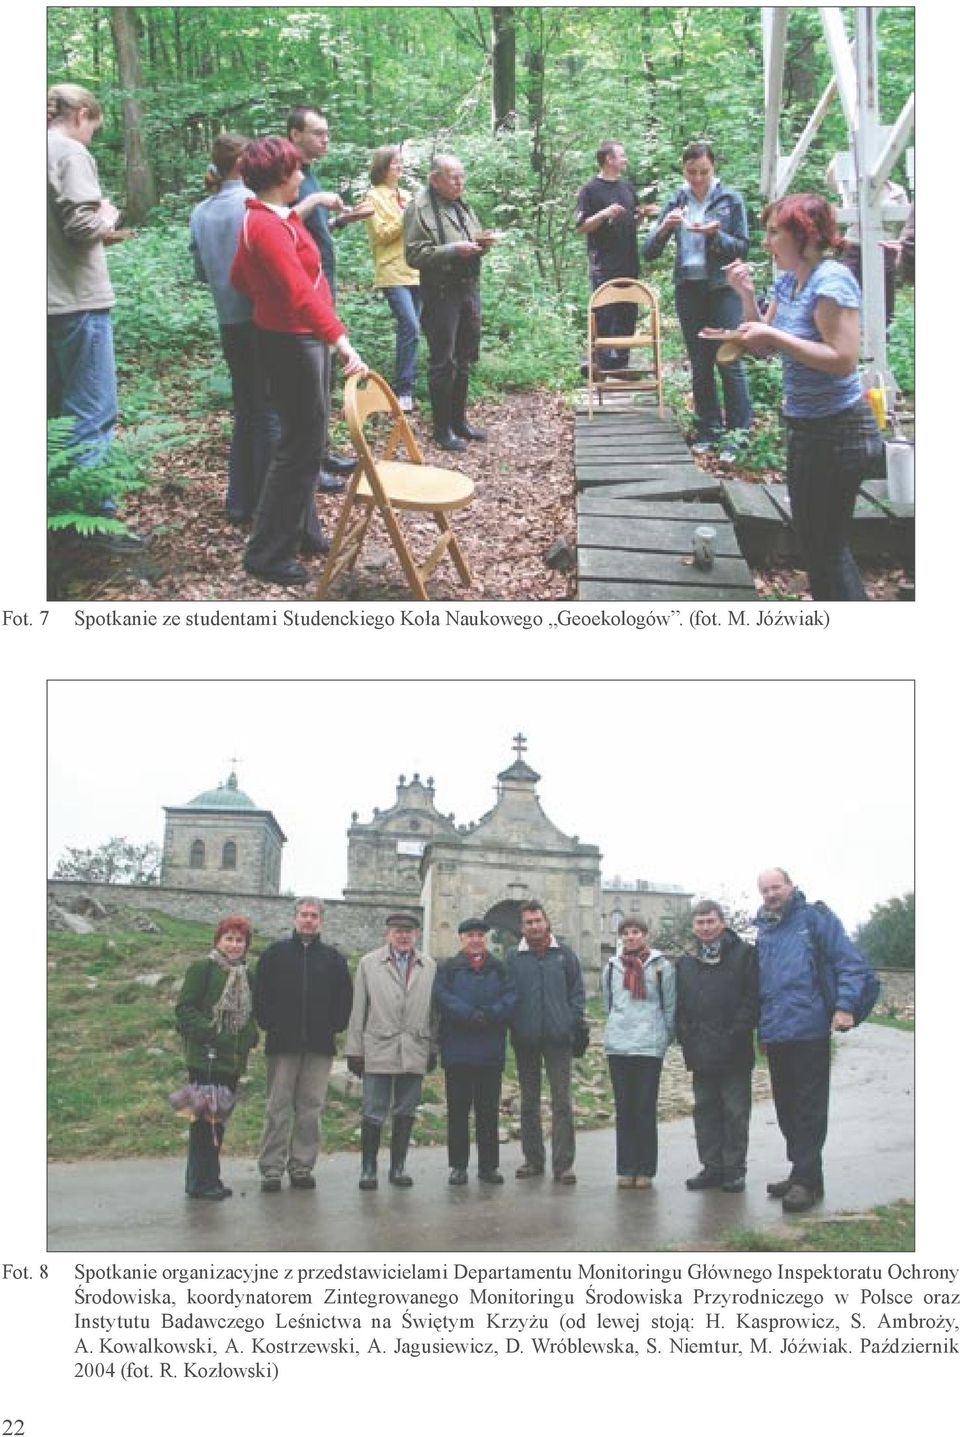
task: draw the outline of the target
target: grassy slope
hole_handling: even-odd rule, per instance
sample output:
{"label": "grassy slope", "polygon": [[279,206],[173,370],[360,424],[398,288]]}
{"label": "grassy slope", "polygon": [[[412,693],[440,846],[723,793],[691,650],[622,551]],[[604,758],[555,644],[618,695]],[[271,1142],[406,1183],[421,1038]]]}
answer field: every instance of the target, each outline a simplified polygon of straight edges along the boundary
{"label": "grassy slope", "polygon": [[[155,914],[151,915],[161,934],[132,931],[82,936],[60,933],[50,934],[48,988],[48,1062],[49,1154],[52,1160],[115,1157],[176,1155],[184,1150],[188,1124],[171,1112],[165,1097],[186,1078],[181,1047],[174,1020],[174,1004],[186,966],[210,949],[210,927]],[[601,1047],[595,1041],[585,1058],[576,1064],[575,1100],[579,1127],[595,1127],[612,1121],[612,1108]],[[231,1121],[230,1148],[234,1153],[257,1151],[264,1107],[265,1075],[262,1048],[256,1049],[241,1088],[242,1099]],[[359,1099],[331,1091],[323,1119],[323,1141],[327,1151],[358,1146]],[[417,1135],[420,1142],[445,1141],[446,1131],[442,1073],[427,1077]],[[505,1104],[515,1092],[515,1067],[510,1052],[504,1082]],[[254,953],[265,945],[255,938]],[[501,1120],[511,1127],[512,1112]],[[159,977],[149,984],[137,980]]]}

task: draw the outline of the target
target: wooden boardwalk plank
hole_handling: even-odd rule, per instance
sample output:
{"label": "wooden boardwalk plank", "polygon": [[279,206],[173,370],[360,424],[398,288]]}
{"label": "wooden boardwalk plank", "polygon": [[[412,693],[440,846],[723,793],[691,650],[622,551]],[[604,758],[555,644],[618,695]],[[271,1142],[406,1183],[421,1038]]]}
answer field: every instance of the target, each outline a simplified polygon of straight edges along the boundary
{"label": "wooden boardwalk plank", "polygon": [[785,522],[782,513],[775,505],[770,486],[763,484],[756,484],[741,480],[722,478],[721,483],[724,496],[735,519],[741,519],[780,526]]}
{"label": "wooden boardwalk plank", "polygon": [[760,600],[755,589],[747,590],[739,587],[721,586],[708,590],[691,586],[640,582],[619,582],[588,580],[580,582],[578,594],[580,600],[586,602],[693,602],[698,603],[727,602],[738,604]]}
{"label": "wooden boardwalk plank", "polygon": [[[692,520],[696,523],[727,524],[733,523],[720,504],[674,501],[645,501],[640,512],[643,517],[671,519],[676,518]],[[579,496],[577,503],[578,516],[596,517],[607,516],[637,517],[639,508],[634,500],[600,493],[592,489]]]}
{"label": "wooden boardwalk plank", "polygon": [[651,474],[635,479],[623,479],[588,480],[582,484],[583,492],[608,497],[617,496],[626,499],[651,500],[711,498],[719,498],[722,492],[718,481],[702,471],[694,470],[693,474],[683,469],[673,472],[661,470],[659,474]]}
{"label": "wooden boardwalk plank", "polygon": [[578,549],[579,579],[636,582],[676,583],[706,591],[718,585],[753,590],[753,582],[749,568],[742,558],[718,557],[710,570],[698,570],[691,564],[684,563],[680,555],[675,553],[634,552],[599,548]]}
{"label": "wooden boardwalk plank", "polygon": [[865,495],[887,513],[898,520],[913,522],[915,514],[915,507],[913,503],[908,504],[892,501],[887,494],[887,480],[866,480],[861,486],[861,493]]}
{"label": "wooden boardwalk plank", "polygon": [[611,451],[621,452],[626,448],[633,447],[654,448],[660,450],[668,448],[690,454],[689,448],[679,435],[658,432],[652,433],[588,434],[577,433],[575,437],[575,447],[577,451],[587,452],[600,451],[604,452]]}
{"label": "wooden boardwalk plank", "polygon": [[[590,516],[581,519],[578,529],[578,543],[580,547],[624,550],[639,554],[658,552],[689,557],[692,552],[693,536],[698,525],[694,521],[659,519]],[[740,550],[732,524],[716,525],[717,538],[716,549],[718,556],[740,558]]]}

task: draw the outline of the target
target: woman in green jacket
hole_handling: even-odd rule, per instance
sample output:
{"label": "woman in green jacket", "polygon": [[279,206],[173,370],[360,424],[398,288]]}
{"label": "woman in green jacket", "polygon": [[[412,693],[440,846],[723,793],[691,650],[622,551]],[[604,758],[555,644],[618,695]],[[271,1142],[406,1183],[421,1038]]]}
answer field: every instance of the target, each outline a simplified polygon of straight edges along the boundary
{"label": "woman in green jacket", "polygon": [[[249,1053],[259,1040],[254,1016],[246,956],[253,931],[247,919],[234,915],[223,919],[216,928],[213,949],[208,957],[192,964],[187,971],[176,1008],[177,1028],[183,1038],[191,1083],[223,1085],[234,1091],[246,1067]],[[221,1182],[219,1161],[225,1124],[198,1117],[191,1123],[185,1188],[189,1197],[218,1202],[231,1196],[231,1190]]]}

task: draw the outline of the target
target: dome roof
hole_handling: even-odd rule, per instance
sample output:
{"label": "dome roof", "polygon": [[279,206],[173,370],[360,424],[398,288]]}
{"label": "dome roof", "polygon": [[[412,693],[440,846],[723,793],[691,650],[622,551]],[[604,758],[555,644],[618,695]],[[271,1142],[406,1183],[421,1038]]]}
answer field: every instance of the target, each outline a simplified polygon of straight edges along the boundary
{"label": "dome roof", "polygon": [[235,772],[231,772],[226,782],[213,790],[205,791],[189,801],[186,807],[236,809],[256,809],[256,805],[250,797],[239,790]]}

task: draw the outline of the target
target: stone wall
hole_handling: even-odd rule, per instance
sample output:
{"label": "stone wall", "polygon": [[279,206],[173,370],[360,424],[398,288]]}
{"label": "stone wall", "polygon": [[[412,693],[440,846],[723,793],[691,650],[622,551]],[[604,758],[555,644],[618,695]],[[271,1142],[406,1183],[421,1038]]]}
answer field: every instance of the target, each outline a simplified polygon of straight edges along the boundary
{"label": "stone wall", "polygon": [[[227,913],[235,912],[246,916],[255,927],[258,937],[272,940],[292,932],[293,899],[287,895],[274,897],[255,894],[223,894],[159,886],[116,885],[59,880],[48,880],[48,897],[61,906],[80,895],[88,895],[106,906],[116,905],[148,911],[158,911],[178,918],[209,923],[212,929]],[[384,919],[388,910],[382,902],[324,900],[323,939],[349,953],[363,953],[383,943]],[[419,905],[406,903],[406,907],[419,914]]]}
{"label": "stone wall", "polygon": [[881,991],[875,1010],[878,1015],[913,1019],[915,1012],[915,974],[913,970],[896,969],[876,970],[881,983]]}

